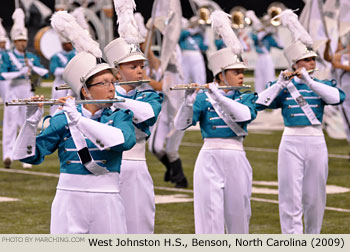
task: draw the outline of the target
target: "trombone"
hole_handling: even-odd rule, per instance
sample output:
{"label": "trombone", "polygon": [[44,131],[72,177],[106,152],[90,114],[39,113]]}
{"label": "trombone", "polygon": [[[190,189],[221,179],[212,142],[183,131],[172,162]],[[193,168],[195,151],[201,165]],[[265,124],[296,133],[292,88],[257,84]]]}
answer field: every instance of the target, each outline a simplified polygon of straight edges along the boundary
{"label": "trombone", "polygon": [[[5,106],[24,106],[22,105],[29,106],[36,106],[40,104],[52,106],[55,105],[63,105],[63,103],[59,102],[59,99],[49,99],[39,100],[23,99],[19,99],[17,100],[13,100],[9,102],[5,102]],[[119,98],[114,98],[112,99],[92,100],[77,100],[76,99],[75,104],[99,104],[110,103],[125,102],[125,99]]]}
{"label": "trombone", "polygon": [[[183,84],[179,84],[169,88],[171,89],[169,90],[194,90],[199,89],[203,90],[208,89],[208,85],[203,85]],[[243,85],[241,86],[218,86],[218,89],[237,90],[245,89],[249,89],[252,87],[249,85]]]}
{"label": "trombone", "polygon": [[[140,80],[138,81],[131,81],[115,82],[115,85],[121,85],[119,86],[126,85],[140,85],[144,83],[150,83],[150,80]],[[67,90],[72,88],[67,84],[63,84],[57,87],[55,87],[55,90]]]}

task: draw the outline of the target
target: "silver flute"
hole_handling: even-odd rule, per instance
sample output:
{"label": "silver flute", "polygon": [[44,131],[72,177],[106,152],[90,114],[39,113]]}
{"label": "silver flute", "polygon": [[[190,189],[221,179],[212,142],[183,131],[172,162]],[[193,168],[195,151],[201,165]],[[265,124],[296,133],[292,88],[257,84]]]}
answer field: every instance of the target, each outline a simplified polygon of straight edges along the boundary
{"label": "silver flute", "polygon": [[[115,85],[140,85],[144,83],[150,83],[150,80],[141,80],[137,81],[129,81],[115,82]],[[55,87],[55,90],[66,90],[71,89],[69,85],[67,84],[63,84],[57,87]]]}
{"label": "silver flute", "polygon": [[[171,89],[169,90],[189,90],[204,89],[208,89],[208,86],[206,85],[202,85],[194,86],[190,84],[179,84],[169,88]],[[245,89],[249,89],[252,87],[249,85],[243,85],[241,86],[217,86],[219,90],[220,89],[237,90]]]}
{"label": "silver flute", "polygon": [[[62,103],[57,99],[34,100],[28,99],[17,99],[19,100],[14,100],[9,102],[5,102],[6,107],[7,106],[24,106],[22,105],[31,106],[36,106],[40,104],[53,106],[54,105],[62,105],[65,103]],[[76,99],[75,104],[99,104],[110,103],[125,102],[125,99],[119,98],[114,98],[112,99],[90,100],[77,100]]]}

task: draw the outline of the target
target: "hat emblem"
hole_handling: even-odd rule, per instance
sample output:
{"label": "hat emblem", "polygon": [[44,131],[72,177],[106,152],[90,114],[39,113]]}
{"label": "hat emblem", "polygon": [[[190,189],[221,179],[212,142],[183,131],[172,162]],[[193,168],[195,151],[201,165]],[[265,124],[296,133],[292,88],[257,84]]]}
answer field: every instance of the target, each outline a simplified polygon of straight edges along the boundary
{"label": "hat emblem", "polygon": [[131,44],[130,47],[130,53],[138,52],[142,53],[140,49],[137,45],[133,44]]}
{"label": "hat emblem", "polygon": [[80,80],[81,83],[85,83],[85,78],[83,77],[81,77]]}

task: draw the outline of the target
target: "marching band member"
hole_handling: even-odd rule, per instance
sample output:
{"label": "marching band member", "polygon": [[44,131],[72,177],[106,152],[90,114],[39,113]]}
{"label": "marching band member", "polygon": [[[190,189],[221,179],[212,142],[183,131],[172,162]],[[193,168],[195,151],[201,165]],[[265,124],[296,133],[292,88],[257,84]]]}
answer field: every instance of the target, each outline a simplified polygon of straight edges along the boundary
{"label": "marching band member", "polygon": [[209,47],[204,43],[204,39],[202,33],[206,32],[201,30],[204,29],[199,24],[195,27],[189,27],[189,22],[186,18],[182,18],[182,28],[179,40],[179,44],[182,51],[182,66],[184,77],[184,83],[189,83],[193,82],[195,83],[202,84],[206,83],[206,73],[204,57],[203,58],[202,52],[205,52]]}
{"label": "marching band member", "polygon": [[[55,198],[52,204],[50,233],[54,234],[63,233],[126,233],[125,213],[119,190],[119,177],[122,152],[131,149],[135,143],[135,135],[132,123],[133,112],[125,110],[117,110],[113,112],[109,107],[112,103],[102,104],[88,104],[76,106],[73,98],[69,96],[60,98],[63,111],[54,115],[50,121],[50,125],[37,136],[36,132],[39,121],[43,113],[43,109],[38,106],[26,106],[26,120],[16,143],[14,158],[33,164],[40,164],[46,156],[58,150],[58,154],[60,161],[60,175]],[[79,35],[75,37],[68,36],[79,53],[69,62],[63,73],[63,79],[69,85],[76,96],[82,99],[113,99],[115,91],[114,85],[115,79],[113,69],[101,59],[102,53],[97,44],[82,30],[73,17],[65,12],[56,12],[52,18],[52,25],[56,32],[62,31],[73,32]],[[87,51],[79,51],[83,48]]]}
{"label": "marching band member", "polygon": [[[325,53],[327,57],[324,58],[332,63],[332,72],[334,77],[336,77],[338,85],[345,93],[346,97],[343,103],[339,106],[341,114],[343,119],[345,132],[346,134],[348,143],[350,143],[350,42],[349,38],[350,34],[349,33],[346,35],[347,39],[347,46],[338,52],[336,52],[333,56],[329,55],[330,40],[326,45]],[[338,45],[342,46],[339,41]]]}
{"label": "marching band member", "polygon": [[[2,24],[2,20],[0,17],[0,66],[2,63],[2,54],[7,52],[6,47],[7,40],[6,31],[3,26]],[[0,74],[0,96],[4,102],[6,99],[6,92],[8,88],[9,82],[8,80],[4,80],[4,79]]]}
{"label": "marching band member", "polygon": [[270,55],[271,46],[279,49],[283,49],[276,41],[272,35],[272,33],[268,32],[264,28],[262,23],[255,15],[254,11],[251,10],[246,12],[246,16],[252,20],[253,30],[256,31],[251,33],[251,37],[254,43],[255,49],[258,55],[258,58],[255,65],[254,75],[255,81],[255,92],[259,93],[263,91],[266,85],[270,80],[275,79],[275,69],[271,54]]}
{"label": "marching band member", "polygon": [[[167,17],[163,16],[156,17],[154,21],[154,28],[159,30],[163,35],[163,47],[167,48],[171,47],[174,51],[162,52],[170,55],[168,62],[164,63],[161,56],[160,66],[159,67],[163,76],[162,83],[162,89],[164,96],[164,100],[162,104],[162,109],[157,122],[152,129],[152,133],[150,137],[148,146],[150,151],[165,165],[166,169],[164,177],[164,181],[174,183],[176,188],[188,188],[188,182],[183,170],[182,162],[178,150],[185,132],[178,130],[174,127],[174,120],[176,113],[180,106],[184,93],[185,92],[178,92],[176,96],[170,93],[170,87],[179,83],[183,83],[181,60],[182,55],[180,47],[177,42],[171,46],[169,44],[172,44],[174,40],[178,41],[181,29],[181,8],[179,1],[173,1],[178,3],[174,3],[180,10],[173,11],[177,17],[173,17],[170,25],[173,27],[167,27],[166,24]],[[150,24],[152,23],[152,19],[150,19],[146,26],[151,30]],[[168,36],[164,36],[166,30],[170,31],[165,34]],[[180,31],[177,35],[176,31]],[[167,42],[168,46],[165,45]]]}
{"label": "marching band member", "polygon": [[[1,76],[7,80],[11,80],[5,100],[9,101],[16,99],[24,98],[33,96],[30,77],[33,71],[34,72],[41,76],[47,76],[48,70],[44,68],[40,63],[40,59],[34,54],[26,51],[28,40],[27,30],[24,24],[24,13],[22,9],[17,8],[12,16],[14,24],[11,30],[11,38],[14,43],[15,48],[2,55],[2,63],[0,68]],[[12,161],[12,157],[13,147],[16,139],[17,131],[23,124],[25,116],[25,111],[24,107],[4,107],[3,134],[3,159],[5,168],[10,168]],[[23,168],[30,168],[31,166],[23,163]]]}
{"label": "marching band member", "polygon": [[192,91],[186,91],[185,99],[176,115],[175,122],[176,128],[183,130],[199,122],[204,143],[197,158],[194,170],[194,197],[195,233],[225,233],[225,225],[228,233],[248,233],[251,211],[250,202],[252,183],[252,169],[247,159],[243,146],[243,140],[247,133],[247,124],[256,118],[255,103],[256,95],[247,93],[242,94],[237,90],[219,90],[217,86],[242,86],[246,65],[242,60],[241,55],[243,48],[231,28],[231,22],[223,11],[214,11],[211,16],[213,27],[223,38],[225,43],[228,47],[217,51],[209,57],[209,63],[216,80],[208,85],[208,91],[199,93]]}
{"label": "marching band member", "polygon": [[[51,94],[51,98],[54,99],[58,99],[56,98],[67,96],[68,92],[68,90],[56,90],[55,88],[65,83],[64,82],[62,78],[62,75],[65,67],[68,63],[75,55],[76,54],[71,42],[61,36],[59,36],[59,38],[61,42],[63,50],[57,53],[51,57],[50,62],[50,71],[55,77],[52,88]],[[56,111],[59,105],[55,105],[50,107],[50,115],[53,115]]]}
{"label": "marching band member", "polygon": [[289,9],[280,14],[282,20],[282,24],[288,27],[292,33],[293,43],[284,50],[284,54],[295,72],[291,74],[287,71],[282,72],[277,82],[270,82],[268,88],[258,95],[257,105],[266,108],[281,108],[285,126],[278,153],[278,172],[279,210],[282,233],[303,233],[303,222],[302,218],[304,214],[304,233],[320,233],[326,202],[326,184],[328,173],[328,157],[327,148],[321,126],[324,108],[326,104],[335,105],[342,103],[345,98],[344,92],[336,87],[336,81],[319,80],[309,75],[310,71],[315,70],[315,59],[317,55],[312,48],[312,39],[298,21],[298,16]]}
{"label": "marching band member", "polygon": [[[121,169],[120,191],[125,208],[127,229],[128,233],[154,233],[155,209],[155,198],[152,178],[148,170],[145,154],[146,140],[151,134],[149,127],[155,123],[160,112],[161,108],[162,97],[153,90],[138,91],[135,84],[129,85],[116,86],[116,96],[125,98],[126,102],[114,105],[114,108],[121,108],[130,109],[133,113],[133,121],[135,129],[137,141],[136,145],[130,150],[123,153]],[[135,4],[133,0],[121,1],[114,1],[115,7],[117,13],[119,26],[118,31],[121,37],[114,40],[107,45],[104,50],[108,63],[118,69],[117,77],[118,81],[139,81],[143,79],[144,75],[144,64],[146,59],[138,46],[139,39],[138,28],[134,23],[133,8]]]}

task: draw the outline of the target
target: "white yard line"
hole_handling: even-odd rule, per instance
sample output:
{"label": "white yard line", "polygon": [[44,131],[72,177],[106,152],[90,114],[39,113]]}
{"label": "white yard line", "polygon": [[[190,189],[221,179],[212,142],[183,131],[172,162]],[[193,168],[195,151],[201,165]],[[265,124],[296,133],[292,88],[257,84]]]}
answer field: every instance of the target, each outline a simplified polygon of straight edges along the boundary
{"label": "white yard line", "polygon": [[[0,168],[0,172],[4,172],[22,174],[35,175],[49,177],[53,177],[58,178],[59,174],[48,173],[23,170],[10,169]],[[154,189],[159,190],[174,192],[185,193],[193,193],[193,190],[189,189],[182,189],[158,186],[155,186]],[[257,185],[276,186],[278,185],[276,181],[253,181],[253,184]],[[175,197],[175,199],[169,199],[171,200],[167,202],[169,203],[184,202],[190,202],[194,199],[191,198],[187,198]],[[276,200],[252,197],[251,200],[260,202],[264,202],[269,203],[278,204],[278,201]],[[326,207],[326,210],[341,212],[345,212],[350,213],[350,209],[346,209],[330,207]],[[276,194],[275,189],[269,189],[263,188],[266,192],[275,192],[272,194]],[[166,200],[163,196],[164,199],[159,199],[159,202],[157,199],[157,203],[162,204],[162,203],[166,203]],[[255,189],[258,193],[265,193],[262,191],[258,191],[262,188],[258,188],[253,187],[253,193]],[[328,185],[334,189],[335,185]],[[347,192],[344,189],[340,192]],[[180,202],[176,200],[180,198]],[[158,198],[162,198],[162,197],[158,197]],[[1,203],[1,198],[0,201]]]}

